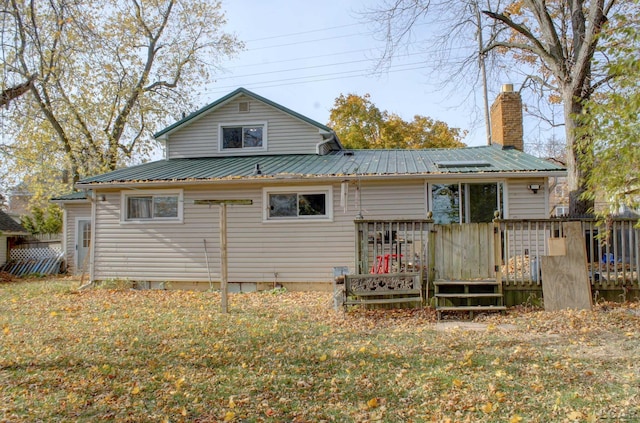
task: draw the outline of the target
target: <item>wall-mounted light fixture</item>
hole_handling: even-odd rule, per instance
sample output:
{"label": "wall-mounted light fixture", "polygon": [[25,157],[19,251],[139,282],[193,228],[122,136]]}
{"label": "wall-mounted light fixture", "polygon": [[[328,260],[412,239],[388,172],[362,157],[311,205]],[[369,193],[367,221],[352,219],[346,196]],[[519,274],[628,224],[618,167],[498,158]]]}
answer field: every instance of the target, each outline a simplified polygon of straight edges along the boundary
{"label": "wall-mounted light fixture", "polygon": [[106,201],[106,195],[104,194],[99,194],[97,197],[98,201]]}
{"label": "wall-mounted light fixture", "polygon": [[540,184],[529,184],[528,187],[528,189],[532,191],[535,194],[537,194],[538,190],[540,190],[541,187]]}

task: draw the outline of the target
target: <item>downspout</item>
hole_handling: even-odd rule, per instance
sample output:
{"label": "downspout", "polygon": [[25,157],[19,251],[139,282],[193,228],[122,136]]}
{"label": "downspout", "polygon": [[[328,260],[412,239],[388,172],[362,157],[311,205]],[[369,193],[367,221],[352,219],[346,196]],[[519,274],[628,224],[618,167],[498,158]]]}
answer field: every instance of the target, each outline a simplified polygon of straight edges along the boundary
{"label": "downspout", "polygon": [[316,144],[316,154],[319,155],[323,155],[321,152],[321,147],[326,144],[328,144],[336,140],[335,134],[332,133],[331,137],[327,139]]}

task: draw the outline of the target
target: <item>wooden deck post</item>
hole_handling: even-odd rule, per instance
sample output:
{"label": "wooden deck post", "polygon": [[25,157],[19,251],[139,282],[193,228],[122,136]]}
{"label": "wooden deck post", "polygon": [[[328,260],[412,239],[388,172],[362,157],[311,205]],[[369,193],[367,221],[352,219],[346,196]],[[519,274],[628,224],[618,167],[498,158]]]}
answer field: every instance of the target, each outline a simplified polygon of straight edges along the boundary
{"label": "wooden deck post", "polygon": [[226,203],[220,203],[220,246],[221,268],[221,313],[228,313],[228,270],[227,247],[227,214]]}

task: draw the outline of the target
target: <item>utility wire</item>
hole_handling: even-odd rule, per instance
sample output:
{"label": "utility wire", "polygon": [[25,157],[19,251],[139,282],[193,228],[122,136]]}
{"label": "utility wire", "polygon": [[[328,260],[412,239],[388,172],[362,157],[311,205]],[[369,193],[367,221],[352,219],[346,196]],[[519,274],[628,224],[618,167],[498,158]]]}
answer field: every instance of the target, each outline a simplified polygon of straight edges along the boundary
{"label": "utility wire", "polygon": [[[249,48],[248,51],[254,51],[275,48],[296,45],[306,44],[315,42],[320,41],[324,41],[336,39],[356,37],[357,36],[368,36],[373,35],[379,33],[376,31],[369,31],[367,32],[361,32],[346,34],[331,36],[332,37],[319,38],[308,40],[302,40],[290,43],[277,44],[259,47]],[[319,30],[297,33],[285,34],[267,38],[281,38],[292,37],[301,34],[324,31],[320,29]],[[427,23],[415,24],[414,27],[422,26],[427,25]],[[350,24],[345,26],[351,26]]]}
{"label": "utility wire", "polygon": [[249,40],[245,41],[248,43],[259,41],[274,39],[278,38],[282,38],[306,34],[320,32],[336,29],[361,25],[360,23],[351,23],[353,24],[348,24],[336,26],[317,29],[313,30],[284,34],[266,37]]}
{"label": "utility wire", "polygon": [[[283,86],[307,84],[311,83],[328,81],[342,79],[347,79],[366,76],[370,76],[369,72],[352,75],[342,75],[340,73],[320,75],[313,76],[315,78],[319,78],[306,81],[294,81],[297,79],[313,78],[312,76],[280,80],[268,81],[243,84],[253,89],[267,88]],[[212,91],[206,90],[199,95],[222,93],[228,92],[228,89],[236,88],[235,84],[228,86],[216,87]],[[414,67],[390,70],[386,73],[394,73],[421,69],[425,69],[422,65]],[[325,78],[321,78],[324,76],[330,76]],[[332,75],[340,75],[342,76],[331,76]],[[353,72],[359,72],[357,71],[350,71]],[[358,70],[361,72],[364,70]]]}
{"label": "utility wire", "polygon": [[[370,58],[350,61],[330,63],[326,64],[302,67],[294,68],[290,68],[272,71],[261,72],[250,74],[236,75],[220,77],[216,78],[216,81],[254,76],[258,76],[277,73],[282,73],[303,70],[315,69],[319,68],[337,66],[366,62],[371,62]],[[414,56],[422,53],[411,53],[406,56]]]}

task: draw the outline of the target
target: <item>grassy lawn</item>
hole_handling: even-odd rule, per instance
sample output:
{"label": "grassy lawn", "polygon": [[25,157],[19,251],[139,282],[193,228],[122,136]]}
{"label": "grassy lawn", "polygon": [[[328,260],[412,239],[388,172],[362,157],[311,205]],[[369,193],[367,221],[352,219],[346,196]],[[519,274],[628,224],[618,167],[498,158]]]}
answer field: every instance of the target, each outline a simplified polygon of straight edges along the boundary
{"label": "grassy lawn", "polygon": [[354,311],[336,313],[331,307],[329,294],[277,292],[231,295],[229,315],[219,314],[220,294],[214,293],[93,289],[77,293],[77,279],[0,283],[0,422],[67,421],[312,422],[326,421],[349,422],[379,421],[388,422],[505,422],[640,421],[640,305],[599,305],[594,312],[511,310],[506,316],[484,317],[482,327],[437,329],[433,310]]}

